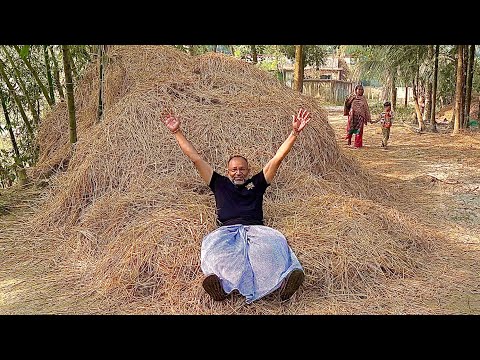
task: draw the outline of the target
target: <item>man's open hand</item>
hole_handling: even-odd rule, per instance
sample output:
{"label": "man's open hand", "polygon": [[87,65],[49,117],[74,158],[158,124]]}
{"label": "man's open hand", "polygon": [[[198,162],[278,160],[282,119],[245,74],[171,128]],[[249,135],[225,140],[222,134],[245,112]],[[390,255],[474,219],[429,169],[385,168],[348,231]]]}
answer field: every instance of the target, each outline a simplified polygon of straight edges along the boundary
{"label": "man's open hand", "polygon": [[300,109],[297,115],[292,115],[293,119],[292,121],[293,131],[297,133],[301,132],[311,119],[311,115],[307,110],[300,108]]}
{"label": "man's open hand", "polygon": [[168,129],[173,133],[176,133],[180,128],[180,120],[174,115],[169,113],[165,115],[164,120],[163,120]]}

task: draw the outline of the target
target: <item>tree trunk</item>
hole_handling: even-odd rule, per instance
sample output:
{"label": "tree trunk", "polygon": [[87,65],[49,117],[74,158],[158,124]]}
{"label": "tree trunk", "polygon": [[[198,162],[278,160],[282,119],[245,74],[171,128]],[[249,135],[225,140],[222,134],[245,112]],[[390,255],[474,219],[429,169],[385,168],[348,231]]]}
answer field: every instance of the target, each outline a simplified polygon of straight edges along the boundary
{"label": "tree trunk", "polygon": [[38,90],[38,86],[34,86],[35,100],[36,98],[37,113],[41,114],[40,113],[41,110],[40,105],[40,91]]}
{"label": "tree trunk", "polygon": [[423,115],[423,119],[426,124],[431,122],[430,114],[431,115],[432,92],[432,83],[431,78],[432,70],[432,61],[434,56],[434,52],[433,45],[427,45],[427,51],[428,71],[426,83],[425,96],[425,107]]}
{"label": "tree trunk", "polygon": [[415,109],[416,115],[418,121],[419,131],[424,131],[425,129],[425,125],[423,121],[422,113],[418,102],[418,94],[417,96],[418,87],[417,89],[418,83],[418,70],[413,83],[413,96]]}
{"label": "tree trunk", "polygon": [[18,69],[15,65],[15,63],[9,52],[5,46],[2,46],[3,50],[9,61],[15,73],[15,78],[17,82],[25,96],[27,103],[35,123],[38,125],[40,121],[39,115],[40,114],[36,111],[35,106],[30,97],[28,92],[24,81],[23,80],[19,70]]}
{"label": "tree trunk", "polygon": [[257,54],[256,47],[255,45],[251,45],[252,57],[253,64],[257,64],[258,60],[258,56]]}
{"label": "tree trunk", "polygon": [[40,80],[37,72],[32,66],[28,58],[24,57],[21,56],[21,50],[18,45],[14,45],[14,47],[31,73],[41,90],[50,107],[53,106],[53,102],[48,93],[47,89]]}
{"label": "tree trunk", "polygon": [[304,52],[303,45],[295,45],[295,55],[294,78],[294,90],[298,91],[301,93],[303,92],[303,88],[304,66]]}
{"label": "tree trunk", "polygon": [[461,108],[463,91],[462,86],[463,88],[463,45],[457,45],[457,72],[456,77],[455,100],[455,117],[453,130],[452,135],[458,134],[461,124],[460,125],[461,117]]}
{"label": "tree trunk", "polygon": [[430,123],[431,104],[432,90],[432,85],[431,81],[428,81],[426,85],[425,94],[425,105],[423,115],[423,119],[424,123]]}
{"label": "tree trunk", "polygon": [[382,103],[383,103],[388,100],[390,100],[389,97],[391,97],[392,89],[392,77],[390,72],[388,72],[387,77],[385,82],[387,86],[383,86],[381,92],[381,97]]}
{"label": "tree trunk", "polygon": [[105,50],[105,46],[103,45],[99,45],[98,51],[98,55],[99,77],[99,100],[97,114],[97,122],[100,122],[102,118],[104,106],[104,76],[105,56],[106,58]]}
{"label": "tree trunk", "polygon": [[59,69],[58,61],[57,60],[52,46],[50,44],[49,48],[52,60],[53,60],[54,68],[54,76],[57,89],[58,92],[61,99],[63,100],[65,97],[63,92],[63,88],[60,80]]}
{"label": "tree trunk", "polygon": [[462,77],[463,75],[462,82],[462,90],[461,111],[461,120],[460,124],[461,128],[466,128],[466,118],[467,118],[465,113],[466,93],[467,74],[468,50],[468,45],[464,45],[463,55],[462,70]]}
{"label": "tree trunk", "polygon": [[77,79],[78,77],[78,73],[75,62],[74,61],[72,54],[69,47],[68,52],[68,58],[70,63],[70,67],[72,75],[72,80],[73,78]]}
{"label": "tree trunk", "polygon": [[469,48],[468,60],[467,77],[466,94],[465,105],[466,127],[469,128],[470,115],[471,99],[473,79],[474,66],[475,56],[475,45],[470,45]]}
{"label": "tree trunk", "polygon": [[392,75],[392,82],[391,95],[391,99],[392,109],[395,110],[396,108],[397,97],[396,80],[396,72],[393,72]]}
{"label": "tree trunk", "polygon": [[438,132],[436,125],[436,113],[435,115],[436,101],[437,86],[438,76],[438,61],[439,49],[439,45],[435,46],[434,64],[434,68],[432,92],[432,103],[430,119],[431,119],[431,131],[434,132]]}
{"label": "tree trunk", "polygon": [[21,159],[20,154],[15,137],[12,126],[10,120],[9,115],[5,101],[4,96],[1,90],[0,92],[1,103],[3,110],[7,128],[9,132],[10,138],[15,155],[14,160],[16,167],[17,176],[19,185],[22,186],[26,184],[28,179],[27,180],[27,175],[24,166],[23,162]]}
{"label": "tree trunk", "polygon": [[32,127],[28,118],[26,115],[21,102],[16,93],[14,88],[10,82],[8,77],[4,70],[4,64],[2,60],[0,58],[0,77],[2,77],[11,95],[14,99],[15,103],[16,103],[18,108],[25,123],[27,130],[29,134],[32,138],[32,140],[34,136]]}
{"label": "tree trunk", "polygon": [[408,103],[408,86],[406,86],[405,89],[405,99],[404,106],[407,107]]}
{"label": "tree trunk", "polygon": [[477,115],[477,120],[480,120],[480,95],[479,97],[478,101],[479,100],[478,104]]}
{"label": "tree trunk", "polygon": [[44,56],[46,68],[47,78],[49,89],[50,98],[51,98],[53,104],[55,104],[54,88],[52,76],[51,71],[50,62],[49,58],[47,45],[43,45]]}
{"label": "tree trunk", "polygon": [[66,86],[67,99],[69,120],[69,125],[70,143],[73,144],[77,142],[76,121],[75,114],[74,93],[74,89],[72,76],[72,72],[70,58],[69,49],[68,45],[62,45],[63,61],[65,78]]}

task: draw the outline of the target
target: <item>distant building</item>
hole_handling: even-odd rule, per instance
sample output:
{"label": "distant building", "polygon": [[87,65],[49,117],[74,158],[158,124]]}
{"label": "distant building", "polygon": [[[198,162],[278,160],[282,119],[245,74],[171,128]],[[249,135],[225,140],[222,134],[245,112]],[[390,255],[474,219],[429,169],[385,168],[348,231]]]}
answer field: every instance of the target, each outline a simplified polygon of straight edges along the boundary
{"label": "distant building", "polygon": [[[325,63],[320,66],[306,66],[304,69],[304,80],[308,80],[312,79],[319,80],[330,80],[351,81],[351,72],[349,64],[354,65],[354,61],[352,58],[330,57],[325,58]],[[294,68],[294,61],[288,61],[279,66],[279,70],[282,74],[282,76],[286,85],[291,87],[293,82]]]}
{"label": "distant building", "polygon": [[[347,95],[353,91],[354,82],[350,80],[351,76],[351,72],[349,64],[354,64],[354,60],[350,58],[332,57],[326,57],[324,64],[320,66],[306,66],[304,70],[303,93],[308,94],[314,97],[322,98],[325,102],[342,103]],[[283,83],[289,87],[293,87],[294,69],[294,61],[286,61],[277,68],[282,75]]]}

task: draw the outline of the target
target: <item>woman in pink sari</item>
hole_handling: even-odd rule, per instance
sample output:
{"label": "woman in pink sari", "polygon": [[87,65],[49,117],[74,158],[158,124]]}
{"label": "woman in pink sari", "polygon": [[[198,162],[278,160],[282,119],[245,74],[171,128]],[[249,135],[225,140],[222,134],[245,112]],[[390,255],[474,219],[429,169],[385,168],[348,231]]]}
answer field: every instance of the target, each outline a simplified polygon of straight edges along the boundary
{"label": "woman in pink sari", "polygon": [[363,95],[364,91],[362,84],[355,85],[354,93],[345,100],[344,111],[344,115],[348,116],[346,140],[347,140],[347,145],[351,145],[352,136],[355,134],[354,148],[359,148],[363,146],[363,128],[366,123],[371,121],[371,117],[367,101]]}

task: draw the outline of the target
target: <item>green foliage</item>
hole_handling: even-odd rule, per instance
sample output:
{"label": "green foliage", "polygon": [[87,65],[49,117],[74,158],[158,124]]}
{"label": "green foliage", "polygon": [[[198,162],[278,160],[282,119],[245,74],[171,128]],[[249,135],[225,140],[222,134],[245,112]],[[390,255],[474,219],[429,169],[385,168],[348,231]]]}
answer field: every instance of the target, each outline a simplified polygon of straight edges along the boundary
{"label": "green foliage", "polygon": [[368,102],[372,120],[375,120],[380,114],[384,109],[383,105],[380,101],[376,101],[374,102],[371,100],[368,101]]}
{"label": "green foliage", "polygon": [[29,56],[30,52],[30,45],[25,45],[23,46],[22,47],[20,52],[20,56],[25,59],[26,58]]}
{"label": "green foliage", "polygon": [[[80,77],[83,71],[92,59],[87,45],[69,45],[69,48],[71,57],[74,61],[76,68],[78,77]],[[44,70],[41,72],[46,74]]]}
{"label": "green foliage", "polygon": [[[333,52],[336,48],[336,46],[324,45],[304,45],[304,66],[320,66],[324,64],[327,56]],[[278,51],[289,59],[294,60],[295,58],[295,45],[278,45]]]}
{"label": "green foliage", "polygon": [[177,48],[177,49],[187,53],[190,53],[191,48],[193,47],[193,55],[199,55],[204,54],[208,52],[214,52],[216,47],[216,52],[218,52],[231,55],[231,52],[230,45],[173,45],[173,47]]}
{"label": "green foliage", "polygon": [[196,55],[208,53],[206,52],[213,52],[214,50],[215,45],[195,45],[194,48],[194,52]]}
{"label": "green foliage", "polygon": [[455,95],[456,83],[456,69],[455,48],[444,48],[444,52],[439,57],[439,65],[437,85],[437,97],[440,98],[441,97],[445,100],[446,104],[450,104],[453,100]]}
{"label": "green foliage", "polygon": [[271,58],[273,59],[267,59],[257,63],[257,66],[261,69],[265,70],[266,71],[277,71],[277,68],[278,62],[276,58]]}
{"label": "green foliage", "polygon": [[[245,58],[246,55],[251,54],[251,46],[249,45],[235,45],[234,48],[234,56],[237,58]],[[258,48],[257,51],[258,53]]]}
{"label": "green foliage", "polygon": [[480,65],[478,59],[474,62],[474,69],[472,83],[472,95],[475,94],[480,94]]}
{"label": "green foliage", "polygon": [[410,104],[406,107],[397,103],[397,106],[395,110],[395,121],[407,121],[411,120],[412,115],[415,111],[414,105],[410,105]]}
{"label": "green foliage", "polygon": [[191,46],[187,45],[173,45],[175,48],[179,50],[187,53],[189,52],[189,47]]}
{"label": "green foliage", "polygon": [[[7,187],[12,185],[17,179],[17,169],[21,166],[26,167],[33,166],[38,159],[38,148],[29,136],[17,136],[16,139],[20,154],[20,157],[16,157],[13,149],[11,143],[4,138],[0,138],[0,187]],[[16,133],[20,132],[15,130]]]}
{"label": "green foliage", "polygon": [[448,64],[439,70],[438,82],[437,87],[437,93],[438,97],[442,97],[449,103],[453,101],[455,91],[456,83],[456,76],[455,78],[456,68],[455,70],[456,65],[452,64]]}
{"label": "green foliage", "polygon": [[[428,45],[348,45],[342,47],[343,52],[355,57],[357,61],[357,72],[364,85],[371,84],[376,84],[380,85],[386,83],[387,75],[391,72],[396,73],[396,86],[412,86],[413,80],[418,71],[421,83],[433,80],[433,59],[428,58]],[[456,78],[456,46],[452,45],[441,45],[439,53],[437,88],[437,94],[438,100],[441,96],[446,104],[450,104],[453,100],[455,94]],[[480,91],[480,66],[477,59],[477,64],[475,64],[473,80],[473,94],[478,94]]]}
{"label": "green foliage", "polygon": [[[394,110],[394,122],[398,121],[403,122],[408,121],[411,117],[415,110],[414,106],[410,104],[406,107],[402,104],[397,103],[397,107]],[[375,102],[369,101],[369,107],[372,119],[375,120],[379,118],[381,113],[384,109],[383,102],[378,102],[380,101]]]}
{"label": "green foliage", "polygon": [[10,150],[0,149],[0,187],[4,188],[8,187],[12,185],[16,179],[16,165],[14,161],[12,156],[13,150],[9,151]]}

